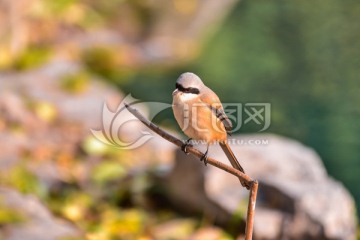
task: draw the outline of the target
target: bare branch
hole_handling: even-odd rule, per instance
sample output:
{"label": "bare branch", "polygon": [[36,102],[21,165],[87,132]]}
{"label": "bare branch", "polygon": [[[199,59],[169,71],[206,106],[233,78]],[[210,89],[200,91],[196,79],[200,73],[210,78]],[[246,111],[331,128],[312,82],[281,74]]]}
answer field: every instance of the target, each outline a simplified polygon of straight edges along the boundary
{"label": "bare branch", "polygon": [[258,183],[257,181],[253,181],[253,183],[251,186],[250,190],[250,194],[249,198],[247,216],[246,225],[245,234],[246,232],[245,240],[250,240],[252,239],[254,220],[255,208],[257,195],[258,187]]}
{"label": "bare branch", "polygon": [[[236,169],[214,159],[210,157],[207,158],[207,163],[223,170],[245,181],[250,186],[250,193],[249,198],[247,218],[245,235],[245,240],[251,240],[253,231],[254,217],[255,208],[258,186],[258,182],[253,180],[247,175]],[[147,119],[135,109],[129,105],[125,103],[124,105],[128,110],[131,113],[137,118],[145,125],[153,131],[165,139],[171,142],[179,147],[182,147],[184,143],[183,141],[177,138],[161,129],[156,125]],[[199,158],[199,159],[204,156],[204,153],[191,146],[187,146],[186,150],[190,153]]]}

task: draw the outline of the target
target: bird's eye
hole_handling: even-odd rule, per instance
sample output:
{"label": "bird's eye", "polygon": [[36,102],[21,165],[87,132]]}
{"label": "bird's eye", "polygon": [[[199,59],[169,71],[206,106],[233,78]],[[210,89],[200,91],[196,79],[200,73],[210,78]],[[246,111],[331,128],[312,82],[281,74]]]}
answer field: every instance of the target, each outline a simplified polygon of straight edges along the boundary
{"label": "bird's eye", "polygon": [[185,92],[185,88],[181,85],[182,84],[176,83],[176,88],[180,91]]}

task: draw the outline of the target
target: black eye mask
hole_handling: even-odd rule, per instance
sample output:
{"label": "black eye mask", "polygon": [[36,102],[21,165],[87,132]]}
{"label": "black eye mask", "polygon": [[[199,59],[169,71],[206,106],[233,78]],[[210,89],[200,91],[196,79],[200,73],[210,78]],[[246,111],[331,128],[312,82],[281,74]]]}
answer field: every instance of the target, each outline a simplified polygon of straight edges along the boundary
{"label": "black eye mask", "polygon": [[199,94],[200,92],[198,88],[194,88],[188,87],[190,88],[184,88],[181,84],[177,83],[176,84],[176,88],[180,91],[186,93]]}

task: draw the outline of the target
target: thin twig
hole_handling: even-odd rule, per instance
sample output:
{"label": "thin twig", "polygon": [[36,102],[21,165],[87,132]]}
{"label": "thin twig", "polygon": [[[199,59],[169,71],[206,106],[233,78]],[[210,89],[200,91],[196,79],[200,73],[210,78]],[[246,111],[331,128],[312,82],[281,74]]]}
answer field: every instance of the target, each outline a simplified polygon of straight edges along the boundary
{"label": "thin twig", "polygon": [[[257,193],[258,187],[258,182],[253,180],[247,175],[236,169],[225,164],[210,157],[207,158],[207,163],[223,170],[243,180],[251,186],[250,190],[248,210],[246,223],[245,240],[251,240],[253,231],[254,216]],[[156,125],[147,119],[135,109],[129,105],[125,103],[124,105],[128,110],[131,113],[137,118],[145,125],[153,131],[165,139],[171,142],[179,147],[182,147],[184,143],[183,141],[177,138],[161,129]],[[187,151],[200,159],[205,154],[190,145],[186,149]]]}

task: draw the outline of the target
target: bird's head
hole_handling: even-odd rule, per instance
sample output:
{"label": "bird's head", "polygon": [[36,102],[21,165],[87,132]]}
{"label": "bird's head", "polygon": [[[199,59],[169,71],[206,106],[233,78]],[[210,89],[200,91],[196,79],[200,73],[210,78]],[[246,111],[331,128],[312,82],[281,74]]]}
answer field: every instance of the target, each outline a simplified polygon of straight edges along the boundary
{"label": "bird's head", "polygon": [[198,95],[200,93],[201,89],[204,85],[202,81],[196,74],[188,72],[187,72],[180,75],[176,82],[176,88],[174,92],[173,91],[173,95],[179,92]]}

